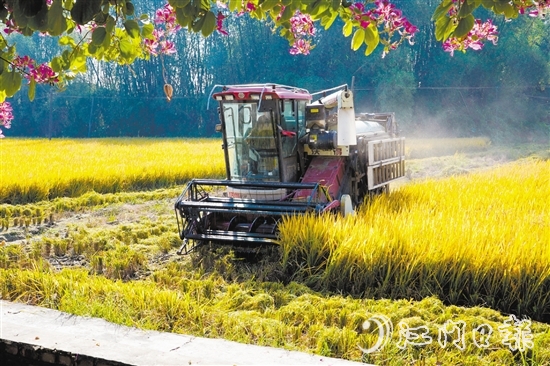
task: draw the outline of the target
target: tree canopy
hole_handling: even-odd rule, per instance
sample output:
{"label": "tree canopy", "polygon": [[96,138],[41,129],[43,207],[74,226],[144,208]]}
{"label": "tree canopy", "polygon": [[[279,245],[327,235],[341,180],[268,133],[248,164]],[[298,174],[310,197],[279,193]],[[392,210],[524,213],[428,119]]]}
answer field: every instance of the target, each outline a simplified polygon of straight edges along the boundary
{"label": "tree canopy", "polygon": [[[356,51],[362,49],[365,55],[370,55],[377,49],[382,48],[382,58],[404,43],[413,43],[418,30],[398,7],[388,0],[367,0],[352,2],[341,0],[171,0],[156,9],[147,8],[151,2],[134,0],[4,0],[0,9],[0,22],[4,26],[0,36],[0,124],[9,127],[13,118],[11,105],[7,100],[20,91],[25,80],[28,85],[27,91],[29,100],[34,100],[37,84],[47,84],[63,89],[68,81],[87,70],[89,60],[127,65],[158,56],[163,57],[175,53],[174,36],[182,29],[208,37],[214,33],[231,36],[227,26],[236,17],[247,16],[266,24],[289,42],[291,55],[308,54],[315,45],[316,27],[328,29],[335,24],[341,25],[344,37],[351,37],[351,48]],[[455,51],[481,50],[485,42],[497,43],[499,31],[491,19],[483,20],[475,17],[478,12],[512,19],[524,14],[534,17],[546,17],[550,12],[550,0],[437,0],[431,15],[436,40],[442,43],[443,49],[453,55]],[[30,37],[38,33],[42,36],[55,38],[60,52],[40,62],[27,54],[19,54],[14,37]],[[164,89],[168,98],[171,98],[171,87],[166,79]]]}

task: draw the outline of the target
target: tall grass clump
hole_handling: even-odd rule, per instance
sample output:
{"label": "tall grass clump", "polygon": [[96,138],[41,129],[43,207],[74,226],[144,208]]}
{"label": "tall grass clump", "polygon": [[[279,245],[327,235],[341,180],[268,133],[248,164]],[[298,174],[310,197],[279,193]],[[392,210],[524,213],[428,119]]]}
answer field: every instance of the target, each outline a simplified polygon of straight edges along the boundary
{"label": "tall grass clump", "polygon": [[76,197],[91,191],[102,193],[147,190],[176,186],[196,177],[210,178],[223,176],[225,171],[222,151],[219,140],[211,139],[155,139],[135,138],[113,139],[53,139],[5,139],[0,142],[0,154],[2,154],[2,174],[0,178],[0,203],[21,204],[51,199],[58,197]]}
{"label": "tall grass clump", "polygon": [[358,296],[385,298],[421,298],[435,294],[446,303],[471,306],[480,305],[545,321],[550,321],[550,211],[548,203],[550,195],[550,161],[525,160],[497,168],[490,171],[438,180],[430,180],[405,186],[389,194],[379,196],[366,204],[354,216],[342,218],[307,216],[285,220],[281,227],[281,246],[283,254],[283,267],[292,279],[302,281],[319,290],[341,291]]}

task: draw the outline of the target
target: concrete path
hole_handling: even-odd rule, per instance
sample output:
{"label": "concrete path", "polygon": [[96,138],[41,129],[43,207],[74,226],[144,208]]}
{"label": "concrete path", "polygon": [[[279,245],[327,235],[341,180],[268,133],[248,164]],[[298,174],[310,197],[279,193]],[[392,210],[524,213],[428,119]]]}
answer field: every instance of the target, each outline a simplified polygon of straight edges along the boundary
{"label": "concrete path", "polygon": [[98,365],[204,365],[209,364],[242,365],[367,365],[338,359],[268,347],[249,345],[218,339],[211,339],[152,331],[145,331],[134,328],[112,324],[101,319],[76,316],[54,310],[0,300],[0,343],[4,352],[13,355],[24,354],[25,345],[31,345],[33,350],[41,350],[38,361],[33,364]]}

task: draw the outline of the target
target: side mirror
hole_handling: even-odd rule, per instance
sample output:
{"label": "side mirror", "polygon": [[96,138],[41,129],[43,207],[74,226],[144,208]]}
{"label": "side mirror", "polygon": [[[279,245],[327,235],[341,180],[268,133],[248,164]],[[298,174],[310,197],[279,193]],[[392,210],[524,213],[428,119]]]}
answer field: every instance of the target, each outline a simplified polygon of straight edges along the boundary
{"label": "side mirror", "polygon": [[215,131],[218,132],[222,132],[222,124],[216,124],[215,127]]}

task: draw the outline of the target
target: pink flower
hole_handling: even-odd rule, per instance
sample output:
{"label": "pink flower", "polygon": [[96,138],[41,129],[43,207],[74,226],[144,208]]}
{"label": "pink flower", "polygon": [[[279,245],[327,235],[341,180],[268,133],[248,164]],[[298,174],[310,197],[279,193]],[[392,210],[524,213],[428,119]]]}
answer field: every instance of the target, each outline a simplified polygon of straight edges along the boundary
{"label": "pink flower", "polygon": [[223,21],[226,17],[220,12],[218,12],[216,22],[216,30],[220,33],[224,35],[228,35],[228,33],[227,31],[223,29]]}
{"label": "pink flower", "polygon": [[309,15],[305,15],[297,11],[294,16],[290,20],[291,28],[290,30],[294,36],[296,38],[304,36],[314,36],[316,31],[310,16]]}
{"label": "pink flower", "polygon": [[28,80],[34,79],[34,81],[40,84],[49,83],[55,83],[59,82],[58,76],[53,70],[50,66],[44,63],[36,66],[36,61],[28,56],[20,57],[22,56],[16,56],[12,62],[12,66],[18,69],[22,72],[24,77]]}
{"label": "pink flower", "polygon": [[309,54],[312,47],[311,48],[311,43],[309,40],[299,39],[295,41],[290,50],[290,54],[295,55],[300,54],[307,55]]}
{"label": "pink flower", "polygon": [[316,29],[310,16],[302,13],[300,11],[296,11],[294,15],[291,17],[290,22],[291,26],[290,31],[294,40],[291,47],[289,51],[292,55],[304,54],[305,55],[309,54],[312,47],[311,42],[316,33]]}
{"label": "pink flower", "polygon": [[468,49],[479,50],[483,49],[485,40],[491,42],[496,45],[498,38],[498,33],[497,28],[490,19],[483,23],[477,18],[473,27],[467,35],[460,39],[456,37],[452,37],[446,40],[443,44],[443,48],[445,52],[449,52],[451,56],[454,56],[454,51],[459,50],[464,52]]}
{"label": "pink flower", "polygon": [[158,55],[157,49],[159,45],[157,41],[154,39],[145,39],[144,42],[144,46],[147,51],[148,52],[153,55],[156,56]]}
{"label": "pink flower", "polygon": [[171,5],[167,3],[163,7],[156,10],[155,14],[154,23],[160,27],[154,29],[150,38],[143,40],[143,47],[145,51],[154,56],[161,54],[171,55],[177,52],[174,42],[170,39],[174,34],[182,28],[177,22],[175,10]]}
{"label": "pink flower", "polygon": [[16,25],[13,19],[10,19],[5,23],[6,27],[3,31],[8,35],[15,32],[20,34],[22,33]]}
{"label": "pink flower", "polygon": [[395,49],[406,39],[412,45],[414,35],[419,29],[410,23],[406,17],[404,17],[401,10],[387,0],[375,0],[373,8],[367,10],[365,4],[361,2],[356,2],[350,6],[352,19],[355,21],[355,25],[364,29],[373,25],[377,27],[381,38],[381,42],[385,45],[382,57],[386,56],[388,52]]}
{"label": "pink flower", "polygon": [[[13,120],[13,116],[12,112],[13,110],[10,103],[6,101],[0,103],[0,125],[8,129],[11,127],[11,121]],[[1,130],[0,131],[0,138],[4,137]]]}
{"label": "pink flower", "polygon": [[175,54],[176,52],[175,44],[172,42],[168,40],[164,40],[159,42],[160,48],[160,53],[168,55]]}
{"label": "pink flower", "polygon": [[537,17],[544,18],[549,14],[550,14],[550,0],[542,0],[538,1],[533,1],[535,9],[534,9],[529,12],[529,16],[533,17]]}

